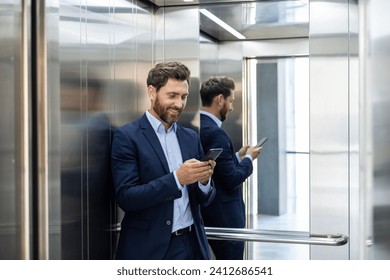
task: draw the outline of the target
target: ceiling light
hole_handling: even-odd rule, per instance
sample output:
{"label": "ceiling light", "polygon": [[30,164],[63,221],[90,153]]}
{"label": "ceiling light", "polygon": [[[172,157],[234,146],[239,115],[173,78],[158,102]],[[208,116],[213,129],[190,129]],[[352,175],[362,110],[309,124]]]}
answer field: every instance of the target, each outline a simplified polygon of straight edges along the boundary
{"label": "ceiling light", "polygon": [[204,15],[226,30],[239,39],[246,39],[246,37],[233,28],[217,17],[213,14],[208,11],[209,10],[203,9],[198,10]]}

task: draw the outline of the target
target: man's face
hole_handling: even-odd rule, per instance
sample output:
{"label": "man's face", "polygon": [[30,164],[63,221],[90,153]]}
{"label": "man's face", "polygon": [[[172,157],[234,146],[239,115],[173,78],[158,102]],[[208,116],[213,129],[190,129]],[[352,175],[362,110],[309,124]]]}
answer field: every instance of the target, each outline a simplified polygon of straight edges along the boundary
{"label": "man's face", "polygon": [[221,108],[220,115],[221,121],[225,121],[227,118],[227,114],[231,111],[233,110],[234,92],[235,91],[232,91],[230,96],[229,96],[225,99],[224,100],[223,107]]}
{"label": "man's face", "polygon": [[153,86],[149,86],[148,89],[149,96],[151,100],[151,113],[156,117],[160,119],[164,124],[167,129],[174,123],[178,120],[182,112],[186,105],[188,94],[188,85],[187,81],[183,81],[172,79],[168,79],[167,84],[159,89],[158,93]]}

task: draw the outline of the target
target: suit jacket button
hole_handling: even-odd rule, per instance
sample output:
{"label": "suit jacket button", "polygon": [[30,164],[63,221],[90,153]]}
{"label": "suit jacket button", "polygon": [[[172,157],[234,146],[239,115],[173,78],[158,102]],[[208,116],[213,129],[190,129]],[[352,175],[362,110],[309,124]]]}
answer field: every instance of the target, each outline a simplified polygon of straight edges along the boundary
{"label": "suit jacket button", "polygon": [[171,225],[171,221],[169,220],[167,220],[166,223],[167,226],[170,226]]}

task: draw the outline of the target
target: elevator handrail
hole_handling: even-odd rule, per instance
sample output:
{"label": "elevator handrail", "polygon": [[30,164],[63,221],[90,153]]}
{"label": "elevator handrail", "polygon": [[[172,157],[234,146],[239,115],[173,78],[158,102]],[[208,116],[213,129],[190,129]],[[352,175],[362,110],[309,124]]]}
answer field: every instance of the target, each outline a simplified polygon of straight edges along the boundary
{"label": "elevator handrail", "polygon": [[[348,236],[341,234],[326,234],[312,233],[300,231],[267,230],[253,229],[230,228],[214,227],[205,227],[206,235],[208,239],[215,240],[232,240],[251,241],[260,242],[277,243],[300,244],[314,245],[335,246],[341,246],[347,244],[349,240]],[[110,231],[120,232],[121,228],[120,222],[114,225]]]}
{"label": "elevator handrail", "polygon": [[252,229],[224,228],[212,227],[205,227],[206,234],[208,239],[219,240],[232,240],[251,241],[262,242],[277,243],[300,244],[316,245],[335,246],[341,246],[348,243],[348,237],[343,234],[323,234],[295,231],[268,230]]}

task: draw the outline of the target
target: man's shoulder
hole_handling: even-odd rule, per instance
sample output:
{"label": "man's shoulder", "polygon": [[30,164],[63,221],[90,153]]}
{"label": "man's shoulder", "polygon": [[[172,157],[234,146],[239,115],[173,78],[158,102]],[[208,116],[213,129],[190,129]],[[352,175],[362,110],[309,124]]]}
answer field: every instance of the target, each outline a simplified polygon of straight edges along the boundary
{"label": "man's shoulder", "polygon": [[202,122],[201,120],[200,126],[200,130],[201,134],[203,132],[213,133],[222,134],[226,134],[225,130],[224,129],[220,127],[212,121],[210,122]]}
{"label": "man's shoulder", "polygon": [[201,142],[205,145],[212,143],[230,143],[230,138],[226,131],[223,129],[217,126],[203,126],[202,128],[201,126],[199,137],[200,135]]}
{"label": "man's shoulder", "polygon": [[210,116],[203,113],[200,113],[200,122],[203,123],[213,123],[213,122],[215,123],[211,117]]}

